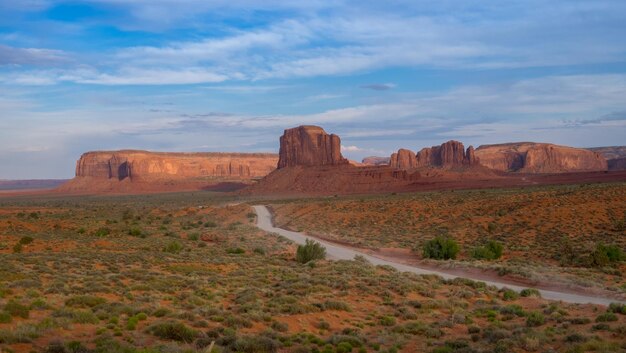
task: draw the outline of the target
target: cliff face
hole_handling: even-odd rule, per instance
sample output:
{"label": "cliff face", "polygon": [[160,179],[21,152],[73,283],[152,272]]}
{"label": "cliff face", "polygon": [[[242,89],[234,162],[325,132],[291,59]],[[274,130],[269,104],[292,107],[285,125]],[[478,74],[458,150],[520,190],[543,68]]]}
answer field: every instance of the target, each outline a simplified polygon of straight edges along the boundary
{"label": "cliff face", "polygon": [[83,154],[77,163],[76,172],[76,177],[91,177],[95,178],[123,180],[127,178],[134,180],[176,179],[182,179],[202,177],[229,177],[246,179],[265,176],[275,169],[277,156],[272,154],[218,153],[166,153],[139,151],[116,151],[114,152],[90,152]]}
{"label": "cliff face", "polygon": [[608,160],[608,169],[613,171],[614,170],[626,170],[626,157],[622,157],[624,158],[616,158]]}
{"label": "cliff face", "polygon": [[75,193],[132,193],[195,190],[204,190],[227,191],[238,189],[249,183],[251,179],[263,177],[275,169],[279,157],[274,154],[218,153],[167,153],[127,150],[117,151],[89,152],[82,155],[76,165],[76,177],[60,187],[57,191]]}
{"label": "cliff face", "polygon": [[400,149],[397,153],[393,153],[390,158],[390,162],[389,165],[394,168],[399,169],[404,169],[402,170],[411,169],[417,167],[417,163],[416,154],[410,150],[404,149]]}
{"label": "cliff face", "polygon": [[475,152],[482,165],[492,169],[509,172],[538,173],[557,173],[591,171],[602,171],[607,170],[607,160],[598,153],[584,149],[575,148],[544,143],[521,142],[515,143],[480,146]]}
{"label": "cliff face", "polygon": [[340,138],[334,134],[327,134],[321,127],[313,126],[300,126],[295,128],[286,129],[280,139],[280,149],[279,154],[278,169],[287,167],[302,166],[344,165],[350,163],[341,154],[341,147]]}
{"label": "cliff face", "polygon": [[466,151],[461,142],[451,140],[439,146],[435,146],[428,148],[424,148],[416,154],[411,151],[405,149],[401,149],[396,153],[391,156],[390,166],[399,169],[408,169],[424,167],[441,167],[445,168],[450,167],[469,166],[478,164],[478,160],[471,145]]}

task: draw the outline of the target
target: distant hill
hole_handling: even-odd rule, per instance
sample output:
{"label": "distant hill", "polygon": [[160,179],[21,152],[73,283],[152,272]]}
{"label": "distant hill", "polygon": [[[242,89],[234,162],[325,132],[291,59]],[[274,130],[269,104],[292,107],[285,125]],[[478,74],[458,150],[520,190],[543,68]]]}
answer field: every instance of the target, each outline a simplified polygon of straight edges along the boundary
{"label": "distant hill", "polygon": [[0,180],[0,190],[21,190],[44,189],[51,189],[55,188],[68,181],[67,179],[34,179],[32,180]]}
{"label": "distant hill", "polygon": [[586,148],[586,149],[599,153],[604,156],[607,160],[622,158],[626,158],[626,146],[606,146],[608,147],[604,147]]}

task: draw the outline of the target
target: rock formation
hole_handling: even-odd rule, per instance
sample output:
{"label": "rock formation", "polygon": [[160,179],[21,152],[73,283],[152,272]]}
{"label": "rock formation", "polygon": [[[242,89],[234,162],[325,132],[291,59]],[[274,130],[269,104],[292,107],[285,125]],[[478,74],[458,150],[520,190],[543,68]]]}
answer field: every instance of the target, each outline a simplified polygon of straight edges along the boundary
{"label": "rock formation", "polygon": [[607,170],[607,160],[599,154],[589,150],[543,143],[521,142],[513,143],[480,146],[475,152],[479,159],[481,164],[489,168],[501,171],[510,172],[535,173],[561,173],[568,172],[601,171]]}
{"label": "rock formation", "polygon": [[390,157],[389,157],[370,156],[368,157],[363,158],[361,163],[364,165],[374,166],[383,165],[389,165],[390,163]]}
{"label": "rock formation", "polygon": [[405,170],[410,169],[417,167],[417,163],[416,154],[410,150],[404,149],[399,149],[397,153],[393,153],[390,158],[390,166],[397,169],[401,169]]}
{"label": "rock formation", "polygon": [[465,150],[461,142],[451,140],[439,146],[435,146],[428,148],[424,148],[416,154],[411,151],[405,149],[401,149],[396,153],[392,154],[390,161],[390,166],[399,169],[408,169],[424,167],[429,167],[448,168],[453,167],[477,165],[478,161],[472,146]]}
{"label": "rock formation", "polygon": [[197,189],[224,181],[244,181],[265,176],[275,169],[278,158],[276,154],[248,153],[182,153],[154,152],[130,150],[114,151],[87,152],[81,156],[76,165],[76,177],[61,187],[62,191],[88,192],[93,191],[128,191],[147,189],[158,191],[161,186],[166,185],[168,190],[176,190],[177,185],[185,189]]}
{"label": "rock formation", "polygon": [[170,153],[125,150],[112,152],[87,152],[78,160],[76,170],[76,177],[90,177],[123,180],[127,178],[140,180],[159,179],[181,179],[199,177],[230,177],[246,179],[265,176],[275,169],[276,155],[270,154],[220,153]]}
{"label": "rock formation", "polygon": [[301,126],[294,128],[286,129],[280,139],[280,149],[279,154],[278,169],[296,166],[344,165],[350,163],[341,154],[341,147],[340,138],[334,134],[328,135],[321,127],[313,126]]}
{"label": "rock formation", "polygon": [[614,171],[617,170],[626,170],[626,157],[622,157],[624,158],[616,158],[608,160],[608,170]]}

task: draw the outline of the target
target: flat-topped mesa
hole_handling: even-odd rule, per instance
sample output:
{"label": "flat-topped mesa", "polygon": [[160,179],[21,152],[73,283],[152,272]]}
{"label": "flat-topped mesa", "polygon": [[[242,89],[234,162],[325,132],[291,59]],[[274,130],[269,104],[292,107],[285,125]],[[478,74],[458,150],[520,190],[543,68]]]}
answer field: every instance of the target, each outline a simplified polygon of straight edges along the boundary
{"label": "flat-topped mesa", "polygon": [[508,172],[537,173],[558,173],[592,171],[604,171],[608,169],[606,159],[599,153],[583,149],[544,143],[521,142],[481,146],[476,150],[476,154],[480,159],[481,164],[492,169]]}
{"label": "flat-topped mesa", "polygon": [[296,166],[313,166],[336,165],[345,165],[350,162],[341,155],[341,144],[339,136],[332,134],[327,134],[321,127],[315,126],[300,126],[295,128],[286,129],[280,139],[280,149],[279,154],[278,169]]}
{"label": "flat-topped mesa", "polygon": [[361,163],[364,165],[378,166],[379,165],[389,165],[390,163],[390,157],[368,156],[370,157],[367,157],[363,158]]}
{"label": "flat-topped mesa", "polygon": [[127,179],[138,180],[173,179],[183,179],[207,177],[228,177],[246,179],[265,176],[275,169],[277,158],[276,154],[246,153],[177,153],[124,150],[118,151],[87,152],[77,161],[76,172],[76,178],[87,177],[101,179],[123,180]]}

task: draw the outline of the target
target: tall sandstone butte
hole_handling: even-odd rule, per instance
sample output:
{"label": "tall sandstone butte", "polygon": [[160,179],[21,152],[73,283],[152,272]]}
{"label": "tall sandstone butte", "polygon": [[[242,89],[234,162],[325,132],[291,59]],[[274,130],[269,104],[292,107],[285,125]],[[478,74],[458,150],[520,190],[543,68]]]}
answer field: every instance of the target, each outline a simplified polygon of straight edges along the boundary
{"label": "tall sandstone butte", "polygon": [[604,171],[608,169],[606,159],[599,153],[583,149],[544,143],[521,142],[480,146],[475,152],[480,159],[480,163],[489,168],[507,172],[538,173],[559,173],[593,171]]}
{"label": "tall sandstone butte", "polygon": [[400,169],[409,169],[423,167],[445,167],[468,166],[478,164],[478,160],[475,154],[474,148],[470,145],[465,151],[463,143],[457,141],[451,140],[439,146],[435,146],[428,148],[424,148],[416,154],[411,151],[405,149],[401,149],[396,153],[392,154],[390,165],[395,168]]}
{"label": "tall sandstone butte", "polygon": [[390,162],[389,165],[394,168],[399,169],[411,169],[417,167],[417,163],[416,154],[412,151],[405,149],[399,149],[397,153],[393,153],[390,158]]}
{"label": "tall sandstone butte", "polygon": [[301,126],[294,128],[286,129],[280,139],[280,149],[279,154],[278,169],[297,166],[347,165],[350,162],[341,155],[341,144],[339,136],[332,134],[327,134],[321,127],[315,126]]}

